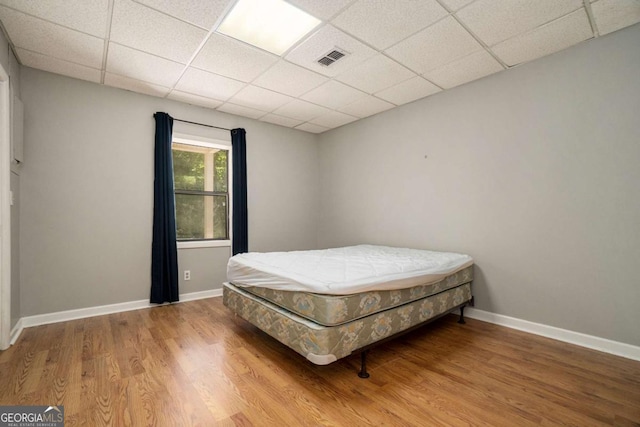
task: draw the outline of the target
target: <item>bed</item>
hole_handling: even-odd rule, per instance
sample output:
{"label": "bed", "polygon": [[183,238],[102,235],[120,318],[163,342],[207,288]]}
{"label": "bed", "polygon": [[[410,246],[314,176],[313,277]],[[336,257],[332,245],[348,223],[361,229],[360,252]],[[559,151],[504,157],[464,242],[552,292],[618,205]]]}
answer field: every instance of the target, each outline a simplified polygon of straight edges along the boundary
{"label": "bed", "polygon": [[463,323],[463,308],[472,302],[473,258],[464,254],[370,245],[359,245],[325,250],[239,254],[230,258],[227,270],[228,281],[223,286],[223,303],[234,313],[305,357],[314,364],[325,365],[356,352],[361,351],[361,377],[368,377],[366,370],[366,353],[371,346],[413,329],[459,308]]}

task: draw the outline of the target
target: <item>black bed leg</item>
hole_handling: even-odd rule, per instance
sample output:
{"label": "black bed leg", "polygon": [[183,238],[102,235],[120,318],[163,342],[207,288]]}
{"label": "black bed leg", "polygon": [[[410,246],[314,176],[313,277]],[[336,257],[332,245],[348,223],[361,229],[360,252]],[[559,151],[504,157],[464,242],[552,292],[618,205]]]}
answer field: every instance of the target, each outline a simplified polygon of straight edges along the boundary
{"label": "black bed leg", "polygon": [[368,350],[366,350],[361,352],[361,369],[358,375],[361,378],[369,378],[369,373],[367,372],[366,365],[366,356],[368,352]]}
{"label": "black bed leg", "polygon": [[460,309],[460,316],[458,322],[460,324],[464,324],[466,323],[464,319],[464,310],[465,306],[461,306]]}

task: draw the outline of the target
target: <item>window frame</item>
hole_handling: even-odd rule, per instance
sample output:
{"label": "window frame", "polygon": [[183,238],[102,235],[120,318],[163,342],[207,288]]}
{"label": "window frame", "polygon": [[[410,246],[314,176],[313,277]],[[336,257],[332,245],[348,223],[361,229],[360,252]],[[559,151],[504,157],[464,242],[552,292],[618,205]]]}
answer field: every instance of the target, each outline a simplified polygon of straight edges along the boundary
{"label": "window frame", "polygon": [[[186,134],[174,133],[172,137],[172,151],[174,143],[209,148],[213,148],[227,151],[227,215],[227,239],[207,239],[177,240],[177,249],[205,248],[216,247],[231,247],[232,235],[232,211],[233,207],[232,192],[232,149],[230,141]],[[174,204],[176,194],[194,194],[189,191],[176,190],[174,187]]]}

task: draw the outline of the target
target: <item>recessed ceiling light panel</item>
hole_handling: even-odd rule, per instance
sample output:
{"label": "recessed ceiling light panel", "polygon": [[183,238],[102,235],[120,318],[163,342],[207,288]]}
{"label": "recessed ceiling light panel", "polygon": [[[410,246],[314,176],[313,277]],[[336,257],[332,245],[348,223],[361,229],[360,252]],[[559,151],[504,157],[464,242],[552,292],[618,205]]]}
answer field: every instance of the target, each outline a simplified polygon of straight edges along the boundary
{"label": "recessed ceiling light panel", "polygon": [[277,55],[281,55],[318,25],[322,21],[295,7],[283,0],[238,0],[216,31],[273,53]]}

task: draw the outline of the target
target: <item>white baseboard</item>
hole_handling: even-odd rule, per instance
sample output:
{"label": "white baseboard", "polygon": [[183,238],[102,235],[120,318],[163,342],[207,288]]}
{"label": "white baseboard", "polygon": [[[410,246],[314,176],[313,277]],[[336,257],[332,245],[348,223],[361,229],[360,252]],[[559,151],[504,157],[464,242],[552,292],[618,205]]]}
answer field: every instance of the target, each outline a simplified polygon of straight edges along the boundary
{"label": "white baseboard", "polygon": [[204,291],[188,293],[180,295],[180,302],[184,302],[196,300],[222,296],[222,288],[218,289]]}
{"label": "white baseboard", "polygon": [[16,323],[12,329],[10,333],[10,345],[12,345],[16,342],[24,328],[23,321],[21,317]]}
{"label": "white baseboard", "polygon": [[[90,317],[153,307],[158,306],[157,304],[151,304],[147,299],[86,308],[24,317],[19,320],[14,330],[20,325],[20,327],[14,339],[12,330],[12,339],[11,343],[13,344],[19,335],[23,328],[48,324]],[[183,302],[214,297],[218,297],[222,295],[222,289],[216,289],[205,291],[181,294],[179,302]]]}
{"label": "white baseboard", "polygon": [[546,337],[592,349],[619,356],[634,360],[640,361],[640,347],[568,330],[493,313],[476,309],[468,306],[464,311],[465,317],[473,318],[479,320]]}

